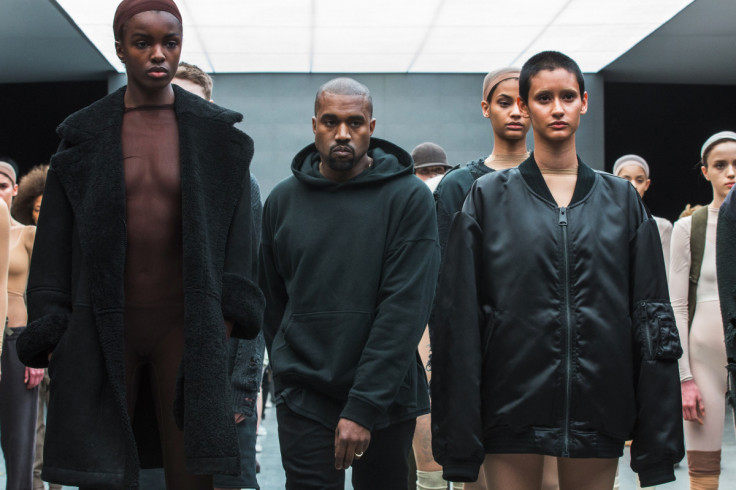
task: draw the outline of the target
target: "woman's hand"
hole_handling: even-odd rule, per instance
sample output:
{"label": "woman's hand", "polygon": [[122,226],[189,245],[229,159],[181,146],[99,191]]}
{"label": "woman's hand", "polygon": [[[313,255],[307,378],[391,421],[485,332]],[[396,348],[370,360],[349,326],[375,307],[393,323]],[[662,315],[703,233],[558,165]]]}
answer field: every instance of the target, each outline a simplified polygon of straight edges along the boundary
{"label": "woman's hand", "polygon": [[700,392],[693,379],[681,383],[683,415],[684,420],[689,421],[696,421],[702,425],[705,414],[705,406]]}
{"label": "woman's hand", "polygon": [[42,380],[44,376],[44,369],[38,369],[26,367],[24,381],[27,385],[27,389],[32,389],[39,385]]}

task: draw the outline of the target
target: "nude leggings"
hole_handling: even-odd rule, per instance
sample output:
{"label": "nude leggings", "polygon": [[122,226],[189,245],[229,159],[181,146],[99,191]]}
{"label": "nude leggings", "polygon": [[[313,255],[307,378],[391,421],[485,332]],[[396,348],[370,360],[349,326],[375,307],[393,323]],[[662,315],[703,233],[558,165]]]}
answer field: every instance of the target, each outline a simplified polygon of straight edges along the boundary
{"label": "nude leggings", "polygon": [[[213,489],[211,476],[190,474],[185,468],[184,435],[174,422],[173,407],[177,374],[184,347],[184,308],[182,302],[173,302],[167,305],[153,307],[139,307],[125,306],[125,330],[124,341],[126,390],[129,416],[133,416],[138,395],[141,376],[146,372],[150,377],[150,381],[160,435],[167,488],[179,490],[209,490]],[[149,369],[141,370],[146,365]]]}

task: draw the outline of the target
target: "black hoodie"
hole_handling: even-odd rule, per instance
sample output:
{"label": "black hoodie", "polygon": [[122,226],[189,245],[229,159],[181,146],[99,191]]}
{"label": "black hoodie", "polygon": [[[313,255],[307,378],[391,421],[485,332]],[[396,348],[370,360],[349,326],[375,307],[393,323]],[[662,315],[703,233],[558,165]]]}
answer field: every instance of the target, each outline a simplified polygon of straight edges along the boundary
{"label": "black hoodie", "polygon": [[276,186],[264,205],[261,257],[261,286],[268,300],[264,332],[271,362],[278,403],[285,403],[290,409],[334,429],[340,418],[347,418],[373,431],[429,412],[429,402],[425,375],[416,349],[429,316],[440,259],[433,199],[428,187],[414,176],[410,154],[390,143],[372,137],[369,152],[374,164],[346,183],[325,179],[318,170],[320,157],[313,143],[297,154],[292,163],[293,175]]}

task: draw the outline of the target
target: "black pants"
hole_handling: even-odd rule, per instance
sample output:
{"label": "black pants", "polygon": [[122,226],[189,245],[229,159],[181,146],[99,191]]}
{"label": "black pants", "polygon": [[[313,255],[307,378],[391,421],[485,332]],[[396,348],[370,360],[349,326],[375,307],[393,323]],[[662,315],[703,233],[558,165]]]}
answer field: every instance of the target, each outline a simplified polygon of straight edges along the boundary
{"label": "black pants", "polygon": [[[344,490],[344,470],[335,470],[334,445],[335,433],[318,422],[295,413],[284,404],[279,404],[277,408],[278,431],[283,465],[286,473],[286,490],[322,489],[327,490]],[[415,418],[392,425],[384,429],[373,431],[368,449],[360,460],[353,463],[352,472],[352,482],[354,490],[406,490],[408,466],[407,460],[416,424]]]}
{"label": "black pants", "polygon": [[5,340],[2,355],[2,377],[0,383],[0,441],[5,459],[7,475],[7,490],[28,490],[33,488],[33,469],[35,449],[35,433],[38,403],[38,387],[29,390],[24,380],[25,374],[25,367],[20,361],[16,352],[16,339],[25,327],[8,329],[9,334]]}

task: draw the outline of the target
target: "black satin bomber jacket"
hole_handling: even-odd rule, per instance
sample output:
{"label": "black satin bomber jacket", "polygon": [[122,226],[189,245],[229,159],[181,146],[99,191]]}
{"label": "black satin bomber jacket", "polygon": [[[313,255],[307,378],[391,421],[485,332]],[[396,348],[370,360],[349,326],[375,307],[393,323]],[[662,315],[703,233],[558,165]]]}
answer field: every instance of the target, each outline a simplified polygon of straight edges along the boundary
{"label": "black satin bomber jacket", "polygon": [[568,207],[557,206],[532,155],[517,168],[484,175],[472,187],[461,211],[453,218],[430,327],[432,348],[432,416],[433,452],[448,481],[474,481],[486,453],[532,453],[574,458],[616,458],[622,455],[624,440],[633,439],[631,465],[645,487],[674,480],[673,465],[684,457],[680,388],[677,361],[682,352],[669,299],[662,250],[656,224],[628,181],[593,170],[580,161],[576,189]]}

